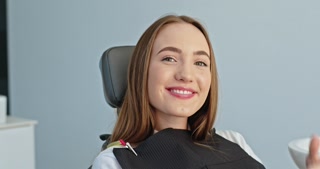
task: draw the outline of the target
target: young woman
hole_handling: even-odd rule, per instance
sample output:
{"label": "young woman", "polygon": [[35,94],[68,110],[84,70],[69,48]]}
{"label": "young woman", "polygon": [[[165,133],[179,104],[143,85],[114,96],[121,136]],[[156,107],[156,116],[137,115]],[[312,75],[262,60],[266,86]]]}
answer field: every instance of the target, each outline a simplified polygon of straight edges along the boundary
{"label": "young woman", "polygon": [[[129,65],[128,78],[128,88],[108,148],[101,152],[95,160],[92,167],[94,169],[140,168],[165,169],[175,168],[188,169],[208,168],[223,169],[235,168],[240,169],[263,169],[264,167],[240,134],[232,131],[217,132],[212,128],[216,117],[218,92],[217,73],[213,50],[207,32],[201,24],[192,18],[185,16],[176,16],[170,15],[157,20],[144,32],[137,44]],[[310,160],[310,164],[319,163],[317,158]]]}

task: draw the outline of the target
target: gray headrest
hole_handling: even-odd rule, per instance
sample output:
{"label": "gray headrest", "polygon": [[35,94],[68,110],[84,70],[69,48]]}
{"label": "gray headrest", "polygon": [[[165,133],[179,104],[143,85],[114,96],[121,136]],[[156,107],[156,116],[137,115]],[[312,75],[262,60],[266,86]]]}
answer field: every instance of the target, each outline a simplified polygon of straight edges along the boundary
{"label": "gray headrest", "polygon": [[112,47],[105,51],[102,56],[100,62],[100,68],[102,76],[104,92],[105,98],[108,104],[113,107],[117,108],[121,107],[126,90],[127,86],[127,75],[128,65],[129,63],[135,46],[118,46],[116,47]]}

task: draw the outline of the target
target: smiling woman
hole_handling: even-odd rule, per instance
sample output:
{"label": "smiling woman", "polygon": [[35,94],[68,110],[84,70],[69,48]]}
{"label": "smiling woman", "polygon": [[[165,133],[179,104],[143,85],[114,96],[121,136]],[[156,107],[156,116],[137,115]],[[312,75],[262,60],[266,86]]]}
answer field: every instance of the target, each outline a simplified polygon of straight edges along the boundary
{"label": "smiling woman", "polygon": [[[205,30],[200,23],[190,17],[182,16],[166,16],[153,23],[144,33],[139,40],[134,51],[129,65],[128,76],[128,87],[122,106],[120,110],[119,117],[112,134],[111,141],[115,141],[122,139],[137,144],[153,135],[155,129],[162,130],[165,121],[171,120],[171,124],[176,124],[170,128],[175,128],[179,125],[178,129],[186,129],[187,125],[192,133],[192,138],[196,141],[203,140],[208,137],[208,133],[212,129],[216,114],[217,104],[217,74],[214,56],[209,38]],[[193,97],[188,99],[181,99],[182,95],[177,96],[177,92],[174,94],[170,88],[178,90],[185,89],[193,90]],[[178,113],[178,106],[185,111],[184,117],[163,119],[165,114],[174,113]],[[198,66],[205,62],[208,66]],[[203,56],[204,53],[211,58]],[[159,117],[157,112],[162,112]],[[171,127],[167,123],[165,127]],[[161,121],[157,120],[161,117]]]}
{"label": "smiling woman", "polygon": [[155,21],[143,34],[136,46],[129,64],[128,75],[128,85],[122,106],[120,110],[118,119],[111,137],[110,143],[107,148],[101,152],[95,160],[92,167],[94,169],[141,168],[164,169],[187,169],[214,168],[227,169],[231,168],[246,169],[263,169],[264,167],[240,134],[232,131],[215,131],[213,125],[216,117],[218,92],[217,79],[217,72],[213,50],[207,33],[203,26],[191,17],[169,15]]}
{"label": "smiling woman", "polygon": [[215,131],[213,125],[216,117],[218,93],[217,78],[217,72],[214,55],[210,40],[206,31],[202,25],[191,17],[169,15],[155,21],[142,35],[135,48],[129,64],[127,81],[128,85],[122,106],[107,149],[103,150],[94,161],[92,168],[97,169],[137,168],[168,169],[184,169],[213,168],[263,169],[264,167],[240,134],[232,131]]}

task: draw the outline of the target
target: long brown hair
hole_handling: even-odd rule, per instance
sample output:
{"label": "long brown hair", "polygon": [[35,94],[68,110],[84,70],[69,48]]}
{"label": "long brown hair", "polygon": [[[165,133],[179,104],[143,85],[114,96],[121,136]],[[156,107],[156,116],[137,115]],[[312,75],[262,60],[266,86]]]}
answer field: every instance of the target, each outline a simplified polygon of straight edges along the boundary
{"label": "long brown hair", "polygon": [[192,138],[195,142],[205,140],[209,135],[216,117],[218,92],[217,77],[217,73],[215,59],[209,36],[204,28],[199,22],[192,18],[187,16],[182,16],[168,15],[157,20],[143,33],[136,46],[129,64],[128,75],[127,79],[128,85],[122,106],[119,112],[117,121],[110,141],[112,142],[121,139],[133,143],[138,143],[144,140],[153,134],[155,122],[151,106],[149,101],[147,79],[152,47],[159,31],[164,25],[179,22],[189,23],[197,27],[202,32],[206,39],[210,49],[210,54],[211,60],[210,64],[212,79],[209,93],[203,106],[193,115],[188,118],[188,123],[192,134]]}

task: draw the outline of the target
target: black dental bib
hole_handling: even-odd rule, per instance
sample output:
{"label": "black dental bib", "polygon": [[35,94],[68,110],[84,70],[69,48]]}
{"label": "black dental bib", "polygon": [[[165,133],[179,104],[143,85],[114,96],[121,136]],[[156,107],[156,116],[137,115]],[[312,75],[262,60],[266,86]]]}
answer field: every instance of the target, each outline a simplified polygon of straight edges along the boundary
{"label": "black dental bib", "polygon": [[265,169],[263,165],[258,162],[246,153],[240,146],[225,139],[214,132],[211,139],[201,143],[212,148],[209,148],[195,144],[192,140],[190,131],[184,130],[180,130],[168,128],[160,131],[150,137],[143,142],[136,148],[134,149],[139,156],[135,156],[129,149],[121,148],[114,148],[113,152],[119,163],[123,169]]}

